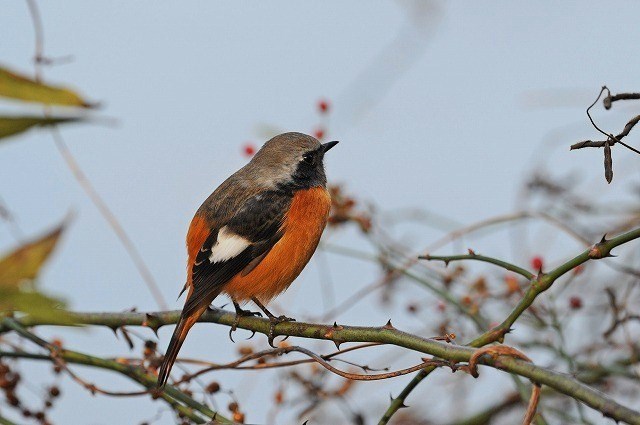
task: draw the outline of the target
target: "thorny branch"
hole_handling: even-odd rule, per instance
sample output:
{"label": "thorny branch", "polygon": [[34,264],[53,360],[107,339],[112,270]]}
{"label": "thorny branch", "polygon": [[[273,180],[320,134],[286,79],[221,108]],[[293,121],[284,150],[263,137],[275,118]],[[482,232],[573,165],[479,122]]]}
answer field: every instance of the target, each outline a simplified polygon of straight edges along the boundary
{"label": "thorny branch", "polygon": [[[421,337],[397,330],[389,324],[379,327],[363,327],[324,325],[299,322],[278,323],[277,334],[307,338],[331,340],[337,344],[349,342],[376,342],[395,345],[430,355],[453,363],[468,362],[476,351],[470,347],[459,346]],[[607,416],[633,424],[640,424],[640,413],[619,404],[600,392],[594,390],[571,377],[510,357],[500,356],[495,359],[482,357],[479,363],[525,377],[570,396],[601,412]],[[125,313],[72,313],[71,318],[78,324],[99,325],[115,328],[122,326],[146,326],[155,330],[164,325],[176,323],[179,317],[179,311],[146,314],[133,312]],[[236,319],[233,313],[218,309],[204,313],[200,321],[232,326]],[[254,317],[240,317],[238,327],[268,335],[270,324],[268,320]],[[18,322],[24,327],[49,324],[56,324],[26,317]],[[6,321],[12,319],[5,319],[3,330],[14,329]],[[622,236],[615,242],[621,242],[630,236]]]}

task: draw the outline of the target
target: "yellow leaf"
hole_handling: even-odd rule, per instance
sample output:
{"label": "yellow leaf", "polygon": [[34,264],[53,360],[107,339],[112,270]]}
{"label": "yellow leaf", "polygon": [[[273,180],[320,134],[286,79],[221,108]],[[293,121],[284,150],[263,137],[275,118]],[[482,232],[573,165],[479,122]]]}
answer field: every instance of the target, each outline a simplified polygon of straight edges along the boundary
{"label": "yellow leaf", "polygon": [[62,224],[38,239],[27,243],[0,259],[0,288],[17,288],[22,281],[34,279],[45,262],[53,250],[67,222],[63,222]]}
{"label": "yellow leaf", "polygon": [[25,76],[19,75],[0,66],[0,96],[26,101],[67,106],[82,107],[90,107],[94,106],[81,98],[78,94],[71,90],[62,87],[45,85]]}
{"label": "yellow leaf", "polygon": [[82,120],[82,118],[76,117],[61,117],[57,118],[51,117],[46,118],[44,117],[12,117],[0,116],[0,138],[11,136],[25,131],[35,126],[46,126],[63,123],[78,121]]}

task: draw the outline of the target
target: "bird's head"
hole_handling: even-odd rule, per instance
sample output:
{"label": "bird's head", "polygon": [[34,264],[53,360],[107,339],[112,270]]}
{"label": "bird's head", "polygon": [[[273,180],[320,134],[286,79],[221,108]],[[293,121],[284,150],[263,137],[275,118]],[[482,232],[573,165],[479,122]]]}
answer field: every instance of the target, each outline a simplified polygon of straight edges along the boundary
{"label": "bird's head", "polygon": [[289,132],[278,135],[267,141],[255,155],[245,169],[252,177],[268,187],[283,187],[296,190],[327,185],[323,161],[325,153],[337,144],[337,140],[322,144],[313,137],[305,134],[294,132]]}

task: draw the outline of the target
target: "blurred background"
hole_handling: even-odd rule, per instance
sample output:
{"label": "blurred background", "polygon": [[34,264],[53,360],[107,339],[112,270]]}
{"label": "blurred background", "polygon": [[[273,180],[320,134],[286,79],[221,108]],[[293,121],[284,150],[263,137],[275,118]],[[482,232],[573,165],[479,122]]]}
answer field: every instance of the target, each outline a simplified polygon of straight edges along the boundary
{"label": "blurred background", "polygon": [[[273,310],[302,320],[357,325],[383,325],[390,317],[396,327],[428,337],[453,331],[461,344],[479,333],[437,295],[405,277],[376,284],[389,271],[381,267],[380,254],[386,252],[398,264],[428,249],[440,254],[465,253],[467,248],[524,265],[556,265],[583,250],[583,244],[543,219],[520,217],[450,241],[441,239],[453,231],[495,217],[530,211],[551,214],[594,243],[607,231],[623,228],[638,212],[638,157],[630,151],[613,148],[614,180],[609,186],[604,178],[601,149],[569,151],[569,145],[584,139],[601,139],[584,114],[604,83],[614,92],[639,91],[639,2],[461,2],[415,1],[301,3],[197,2],[186,3],[39,1],[46,57],[63,60],[43,68],[44,81],[73,87],[100,107],[83,123],[60,127],[60,135],[94,186],[117,217],[142,256],[170,309],[182,308],[183,299],[175,300],[185,280],[185,233],[196,208],[220,182],[248,161],[252,151],[278,132],[299,131],[342,142],[326,157],[328,180],[354,202],[358,217],[373,224],[366,232],[358,219],[330,227],[317,254],[290,290],[273,303]],[[66,300],[70,309],[81,311],[151,311],[159,308],[122,244],[66,166],[49,129],[37,129],[0,143],[0,198],[12,218],[0,223],[0,247],[4,253],[17,245],[16,227],[27,240],[59,222],[72,210],[75,215],[55,255],[40,277],[41,288]],[[376,423],[394,396],[410,381],[411,376],[355,384],[338,397],[316,400],[305,390],[302,377],[327,388],[340,388],[344,380],[304,367],[296,371],[220,371],[207,375],[203,382],[218,381],[223,389],[211,402],[224,413],[232,400],[238,403],[249,423]],[[54,380],[64,395],[47,416],[54,424],[175,424],[175,415],[147,397],[117,398],[90,394],[67,377],[50,375],[51,365],[26,361],[20,368],[31,383],[23,398],[36,400]],[[503,400],[514,390],[513,380],[503,373],[483,368],[479,380],[440,369],[413,392],[395,423],[454,423]],[[609,325],[602,286],[618,279],[610,268],[594,269],[580,283],[548,298],[566,320],[565,357],[576,356]],[[5,1],[0,4],[0,62],[11,69],[33,76],[34,28],[26,2]],[[242,347],[267,348],[266,338],[238,330],[235,344],[228,340],[225,326],[196,325],[180,354],[215,362],[231,362]],[[65,345],[110,358],[140,355],[141,342],[130,352],[126,341],[103,329],[40,328],[41,335],[63,339]],[[454,269],[431,264],[415,271],[461,299],[477,297],[477,278],[487,279],[491,294],[500,293],[506,275],[496,268],[464,264],[464,277],[453,290],[445,285]],[[545,413],[548,423],[604,423],[602,416],[550,396]],[[354,353],[350,360],[395,369],[416,363],[417,354],[379,347]],[[640,102],[618,103],[610,112],[597,105],[593,115],[601,127],[615,133],[640,109]],[[516,329],[510,342],[539,340],[553,347],[558,335],[527,322]],[[109,373],[76,367],[82,375],[106,388],[135,389],[135,384]],[[568,372],[570,366],[551,350],[532,348],[527,353],[537,363]],[[501,322],[516,301],[498,298],[481,306],[490,322]],[[525,407],[516,404],[489,423],[517,423]],[[619,388],[619,399],[637,407],[637,384]],[[3,100],[0,112],[41,111],[36,107]],[[331,352],[332,344],[302,339],[294,342],[319,352]],[[166,348],[172,328],[160,329],[158,349]],[[591,284],[600,274],[609,279],[596,289]],[[137,329],[142,338],[157,339],[149,329]],[[619,251],[635,260],[637,248]],[[631,324],[626,336],[633,339],[638,330]],[[549,191],[549,181],[561,189]],[[627,277],[633,289],[637,279]]]}

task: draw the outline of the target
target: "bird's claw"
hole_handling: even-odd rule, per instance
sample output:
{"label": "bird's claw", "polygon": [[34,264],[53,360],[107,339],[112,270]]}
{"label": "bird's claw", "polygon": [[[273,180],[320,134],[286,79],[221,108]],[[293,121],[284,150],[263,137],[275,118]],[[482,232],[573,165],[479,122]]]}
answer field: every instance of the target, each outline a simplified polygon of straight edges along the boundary
{"label": "bird's claw", "polygon": [[[233,332],[235,332],[239,323],[241,317],[262,317],[262,313],[248,310],[245,310],[234,304],[236,311],[236,316],[232,325],[229,331],[229,337],[232,342],[235,343],[235,341],[232,336]],[[248,339],[252,338],[255,334],[254,330],[252,334]]]}
{"label": "bird's claw", "polygon": [[268,342],[271,347],[276,348],[273,342],[275,337],[277,336],[275,333],[275,327],[279,324],[285,322],[294,322],[295,319],[282,315],[277,317],[273,316],[269,317],[270,324],[268,336]]}

